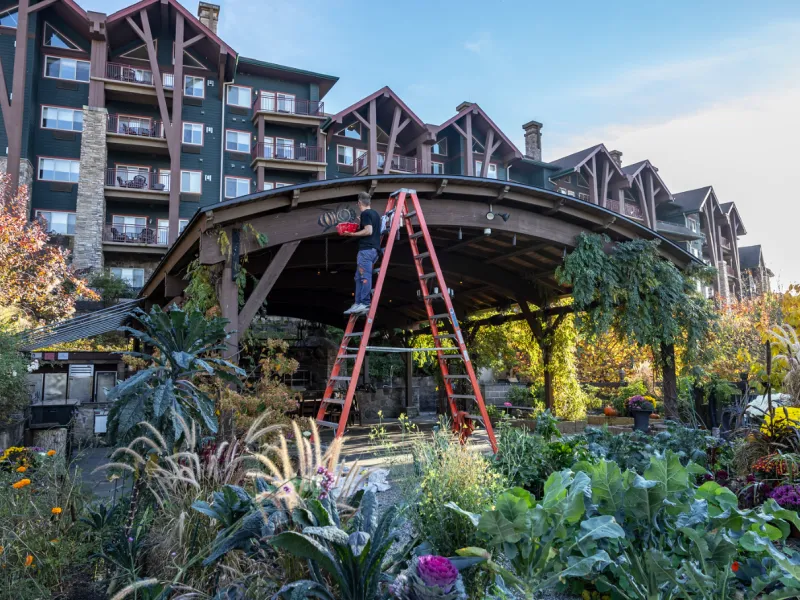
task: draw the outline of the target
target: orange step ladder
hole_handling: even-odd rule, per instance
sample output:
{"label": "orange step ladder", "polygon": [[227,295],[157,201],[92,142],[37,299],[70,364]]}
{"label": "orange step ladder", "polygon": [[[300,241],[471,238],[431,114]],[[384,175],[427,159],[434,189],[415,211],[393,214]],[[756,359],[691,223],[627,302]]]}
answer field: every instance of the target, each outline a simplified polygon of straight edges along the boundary
{"label": "orange step ladder", "polygon": [[[423,350],[436,352],[442,374],[451,416],[455,419],[458,412],[456,400],[474,401],[481,414],[468,416],[484,423],[493,452],[497,451],[496,439],[453,306],[416,191],[402,188],[390,196],[385,215],[391,217],[390,226],[383,238],[385,245],[369,312],[365,315],[350,315],[316,419],[317,426],[335,429],[337,438],[344,434],[366,351],[386,351],[386,348],[369,347],[369,340],[395,242],[399,239],[400,228],[404,225],[408,235],[421,293],[430,325],[435,347]],[[468,381],[472,393],[456,393],[454,383],[459,380]],[[460,361],[463,365],[464,373],[454,375],[447,361]],[[341,407],[338,422],[325,419],[327,413],[335,406]],[[344,383],[347,387],[344,398],[335,398],[334,393]],[[343,368],[350,359],[354,361],[350,374],[342,375]],[[449,323],[452,333],[442,333],[439,322]],[[455,347],[442,346],[443,339],[453,340]],[[437,313],[433,302],[444,303],[444,309]],[[365,317],[361,331],[356,331],[357,321]],[[357,349],[350,344],[359,339]],[[429,285],[432,279],[439,287]],[[421,252],[420,241],[426,245]],[[431,264],[427,270],[423,264]]]}

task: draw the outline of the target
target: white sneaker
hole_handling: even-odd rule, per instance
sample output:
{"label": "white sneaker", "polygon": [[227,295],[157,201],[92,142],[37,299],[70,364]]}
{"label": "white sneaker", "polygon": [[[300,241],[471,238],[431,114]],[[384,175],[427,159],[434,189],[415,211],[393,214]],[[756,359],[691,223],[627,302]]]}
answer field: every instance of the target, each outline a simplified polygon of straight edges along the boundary
{"label": "white sneaker", "polygon": [[355,303],[350,307],[350,308],[344,311],[344,314],[348,315],[353,313],[356,312],[357,308],[362,305]]}
{"label": "white sneaker", "polygon": [[354,310],[352,314],[364,315],[368,314],[371,307],[368,305],[360,304],[356,310]]}

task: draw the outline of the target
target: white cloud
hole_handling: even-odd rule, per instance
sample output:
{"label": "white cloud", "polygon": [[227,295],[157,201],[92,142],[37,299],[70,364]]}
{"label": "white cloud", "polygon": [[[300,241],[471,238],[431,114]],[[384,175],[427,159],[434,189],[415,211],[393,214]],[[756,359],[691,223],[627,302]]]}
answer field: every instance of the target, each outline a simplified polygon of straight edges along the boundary
{"label": "white cloud", "polygon": [[486,33],[480,33],[477,37],[470,41],[464,42],[464,48],[476,54],[482,54],[490,48],[492,44],[492,40],[490,35]]}
{"label": "white cloud", "polygon": [[[735,201],[748,234],[739,238],[740,246],[762,244],[768,264],[783,287],[792,282],[800,282],[800,266],[796,242],[800,225],[800,197],[795,182],[800,156],[797,146],[800,135],[800,86],[789,87],[780,86],[755,94],[722,101],[709,107],[659,122],[637,125],[613,125],[562,141],[548,156],[563,156],[602,139],[608,148],[622,150],[625,165],[647,158],[660,169],[660,173],[673,193],[712,184],[721,202]],[[785,81],[798,81],[788,75]]]}

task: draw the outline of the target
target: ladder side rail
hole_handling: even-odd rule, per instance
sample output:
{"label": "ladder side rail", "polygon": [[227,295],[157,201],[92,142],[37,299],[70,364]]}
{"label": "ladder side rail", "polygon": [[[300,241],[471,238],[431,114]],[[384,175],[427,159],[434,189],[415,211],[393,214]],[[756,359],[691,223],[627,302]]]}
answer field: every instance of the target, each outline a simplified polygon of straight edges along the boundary
{"label": "ladder side rail", "polygon": [[[377,281],[369,311],[366,318],[356,359],[353,366],[345,400],[342,410],[340,421],[336,433],[336,437],[342,437],[354,396],[367,347],[372,327],[379,302],[381,293],[387,270],[384,265],[388,265],[400,223],[400,218],[393,218]],[[406,199],[406,191],[401,191],[396,198],[396,214],[402,212]]]}
{"label": "ladder side rail", "polygon": [[420,228],[423,232],[423,236],[427,244],[431,262],[436,273],[440,288],[447,310],[450,315],[457,344],[461,352],[467,373],[471,382],[480,413],[483,419],[493,451],[497,452],[497,443],[474,370],[464,340],[441,268],[435,250],[431,241],[431,237],[417,196],[415,192],[411,194],[412,205],[417,212]]}
{"label": "ladder side rail", "polygon": [[334,391],[336,382],[333,378],[338,376],[344,363],[344,359],[340,357],[346,353],[346,347],[348,346],[350,338],[348,337],[353,331],[357,319],[351,316],[348,321],[341,343],[340,343],[336,359],[328,380],[324,394],[317,413],[317,420],[324,420],[327,409],[326,405],[327,401],[331,399]]}

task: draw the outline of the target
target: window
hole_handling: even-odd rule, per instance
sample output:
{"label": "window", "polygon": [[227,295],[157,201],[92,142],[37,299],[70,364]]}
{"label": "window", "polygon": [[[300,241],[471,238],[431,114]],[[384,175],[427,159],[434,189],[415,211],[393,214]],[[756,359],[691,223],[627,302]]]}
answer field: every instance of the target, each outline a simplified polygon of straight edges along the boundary
{"label": "window", "polygon": [[79,178],[79,161],[75,160],[46,158],[40,158],[39,163],[39,180],[45,181],[66,182],[77,183]]}
{"label": "window", "polygon": [[118,115],[117,122],[116,133],[127,135],[142,135],[154,138],[156,133],[162,133],[161,131],[157,132],[153,130],[151,119],[146,117],[139,117],[123,115]]}
{"label": "window", "polygon": [[138,241],[142,235],[143,231],[147,228],[147,217],[139,216],[117,215],[112,215],[112,227],[117,232],[111,231],[116,236],[120,236],[123,241],[127,240],[132,241]]}
{"label": "window", "polygon": [[62,108],[58,107],[42,106],[42,113],[41,128],[71,131],[83,131],[83,111],[79,109]]}
{"label": "window", "polygon": [[[207,69],[204,65],[185,50],[184,51],[184,66],[186,66],[201,69]],[[172,64],[175,65],[175,42],[173,42],[172,47]]]}
{"label": "window", "polygon": [[202,193],[202,185],[201,181],[202,177],[202,173],[198,171],[181,171],[181,184],[180,191],[181,193],[200,194]]}
{"label": "window", "polygon": [[580,187],[588,189],[589,185],[585,178],[579,173],[577,176],[577,186]]}
{"label": "window", "polygon": [[432,145],[431,150],[432,154],[447,155],[447,138],[440,139],[442,140],[437,140],[435,144]]}
{"label": "window", "polygon": [[261,98],[260,105],[262,111],[296,113],[296,108],[295,95],[277,92],[261,91]]}
{"label": "window", "polygon": [[150,185],[150,174],[149,167],[130,165],[123,165],[117,164],[113,173],[115,177],[114,185],[118,187],[125,187],[135,189],[149,189]]}
{"label": "window", "polygon": [[17,6],[4,11],[0,13],[0,26],[12,28],[16,28],[18,20],[18,11]]}
{"label": "window", "polygon": [[473,152],[481,153],[485,153],[485,148],[483,144],[476,139],[473,139]]}
{"label": "window", "polygon": [[142,288],[144,284],[144,268],[128,268],[112,267],[110,270],[111,274],[127,283],[130,287],[137,289]]}
{"label": "window", "polygon": [[179,219],[179,233],[182,233],[184,229],[185,229],[189,222],[189,220],[187,219]]}
{"label": "window", "polygon": [[169,239],[169,219],[157,219],[157,243],[161,245],[168,245]]}
{"label": "window", "polygon": [[290,160],[294,158],[294,140],[285,138],[276,137],[275,148],[276,158]]}
{"label": "window", "polygon": [[174,73],[162,73],[162,77],[163,87],[167,89],[174,90]]}
{"label": "window", "polygon": [[41,211],[37,210],[36,215],[45,222],[46,231],[64,235],[75,235],[76,214],[68,212],[46,211]]}
{"label": "window", "polygon": [[75,81],[88,82],[90,77],[90,63],[86,61],[59,57],[45,56],[45,77]]}
{"label": "window", "polygon": [[337,145],[337,164],[349,166],[353,166],[353,148],[348,146]]}
{"label": "window", "polygon": [[264,185],[263,190],[271,190],[275,188],[275,187],[274,183],[270,182],[264,182]]}
{"label": "window", "polygon": [[361,123],[354,123],[343,129],[336,132],[336,135],[344,137],[351,139],[361,140]]}
{"label": "window", "polygon": [[229,86],[227,93],[227,104],[235,106],[250,108],[251,104],[251,88],[240,86]]}
{"label": "window", "polygon": [[[489,163],[486,177],[492,179],[498,179],[497,167],[496,163]],[[483,162],[476,159],[475,164],[475,176],[480,177],[482,173]]]}
{"label": "window", "polygon": [[225,198],[235,198],[246,195],[250,193],[251,183],[250,179],[234,177],[225,177]]}
{"label": "window", "polygon": [[203,146],[203,124],[199,123],[183,122],[183,143],[185,144]]}
{"label": "window", "polygon": [[[120,58],[126,58],[134,60],[146,61],[149,62],[149,57],[146,46],[145,44],[141,44],[120,55]],[[156,56],[158,55],[158,40],[154,40],[154,48]]]}
{"label": "window", "polygon": [[232,152],[237,152],[246,153],[250,151],[250,134],[247,132],[232,130],[226,130],[226,138],[225,149]]}
{"label": "window", "polygon": [[440,162],[432,162],[431,165],[431,173],[434,174],[444,174],[444,163]]}
{"label": "window", "polygon": [[293,185],[295,185],[290,183],[275,182],[275,188],[279,188],[286,187]]}
{"label": "window", "polygon": [[361,149],[356,149],[356,160],[355,165],[358,170],[366,167],[368,159],[367,157],[368,153],[367,150]]}
{"label": "window", "polygon": [[80,47],[58,31],[53,27],[49,23],[45,22],[44,29],[44,39],[43,46],[69,50],[82,51]]}
{"label": "window", "polygon": [[188,75],[184,77],[184,95],[189,96],[203,98],[204,96],[204,85],[205,81],[204,78]]}

